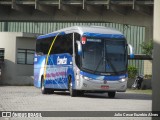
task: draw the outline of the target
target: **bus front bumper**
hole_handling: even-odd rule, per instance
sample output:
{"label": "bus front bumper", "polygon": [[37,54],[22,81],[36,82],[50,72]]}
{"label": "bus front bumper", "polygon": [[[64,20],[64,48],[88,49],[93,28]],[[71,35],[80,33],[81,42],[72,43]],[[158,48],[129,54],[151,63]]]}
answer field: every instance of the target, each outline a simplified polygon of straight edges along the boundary
{"label": "bus front bumper", "polygon": [[97,80],[89,79],[91,80],[82,79],[78,81],[77,79],[76,84],[76,89],[78,90],[93,91],[103,91],[101,92],[105,91],[103,92],[107,91],[106,92],[110,91],[125,92],[127,88],[127,82],[128,78],[124,78],[123,80],[116,80],[112,81],[102,80]]}

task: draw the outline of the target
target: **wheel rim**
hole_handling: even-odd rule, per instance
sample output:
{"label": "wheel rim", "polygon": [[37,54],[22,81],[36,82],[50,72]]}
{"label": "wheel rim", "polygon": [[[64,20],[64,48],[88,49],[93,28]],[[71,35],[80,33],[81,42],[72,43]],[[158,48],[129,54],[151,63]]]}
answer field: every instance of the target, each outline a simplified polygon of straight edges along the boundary
{"label": "wheel rim", "polygon": [[44,80],[42,78],[42,83],[41,90],[44,91]]}
{"label": "wheel rim", "polygon": [[44,85],[42,85],[42,87],[41,88],[43,92],[44,89]]}
{"label": "wheel rim", "polygon": [[70,81],[69,85],[69,89],[71,96],[72,94],[72,83]]}

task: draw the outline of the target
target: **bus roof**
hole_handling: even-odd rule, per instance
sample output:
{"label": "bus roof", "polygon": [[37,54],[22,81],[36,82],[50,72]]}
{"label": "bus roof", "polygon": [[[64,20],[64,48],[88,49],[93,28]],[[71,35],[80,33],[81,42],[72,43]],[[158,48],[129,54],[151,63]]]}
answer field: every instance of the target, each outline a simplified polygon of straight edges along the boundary
{"label": "bus roof", "polygon": [[91,36],[98,37],[114,38],[124,38],[124,35],[120,32],[119,31],[112,28],[109,28],[101,26],[74,26],[72,27],[64,28],[59,30],[52,33],[47,34],[38,36],[37,40],[38,39],[46,38],[51,37],[53,37],[57,35],[59,32],[60,34],[58,35],[62,35],[72,33],[78,33],[83,36],[93,37]]}

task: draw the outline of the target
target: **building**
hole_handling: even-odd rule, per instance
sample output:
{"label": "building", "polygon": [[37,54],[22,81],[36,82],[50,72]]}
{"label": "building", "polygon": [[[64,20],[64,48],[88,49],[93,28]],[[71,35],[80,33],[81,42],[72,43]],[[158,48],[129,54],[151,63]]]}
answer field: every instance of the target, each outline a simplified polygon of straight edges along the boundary
{"label": "building", "polygon": [[2,59],[4,55],[4,58],[5,60],[1,59],[1,75],[0,84],[11,85],[32,85],[33,83],[33,61],[35,48],[36,34],[32,34],[19,32],[0,32],[0,44]]}
{"label": "building", "polygon": [[[154,0],[0,0],[0,32],[21,32],[28,33],[43,34],[47,33],[63,28],[75,25],[89,25],[104,26],[114,28],[122,32],[127,37],[128,43],[132,44],[135,49],[135,54],[142,54],[142,50],[140,46],[144,41],[153,40],[153,12]],[[129,64],[134,66],[139,69],[139,74],[152,74],[152,65],[150,61],[136,60],[129,60]],[[6,61],[6,56],[4,56]]]}

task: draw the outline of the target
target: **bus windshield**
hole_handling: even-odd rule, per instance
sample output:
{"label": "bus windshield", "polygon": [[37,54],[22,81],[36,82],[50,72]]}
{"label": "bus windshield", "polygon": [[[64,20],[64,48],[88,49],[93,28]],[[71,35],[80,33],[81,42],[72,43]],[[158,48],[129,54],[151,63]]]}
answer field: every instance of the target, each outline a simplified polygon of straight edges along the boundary
{"label": "bus windshield", "polygon": [[127,68],[127,53],[126,44],[125,40],[113,39],[93,39],[87,38],[86,44],[84,44],[82,45],[83,49],[83,53],[81,62],[82,68],[82,69],[86,70],[91,71],[94,73],[100,74],[115,73],[126,72]]}

